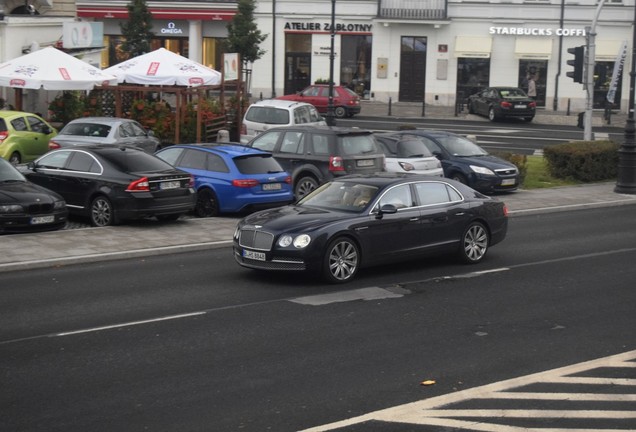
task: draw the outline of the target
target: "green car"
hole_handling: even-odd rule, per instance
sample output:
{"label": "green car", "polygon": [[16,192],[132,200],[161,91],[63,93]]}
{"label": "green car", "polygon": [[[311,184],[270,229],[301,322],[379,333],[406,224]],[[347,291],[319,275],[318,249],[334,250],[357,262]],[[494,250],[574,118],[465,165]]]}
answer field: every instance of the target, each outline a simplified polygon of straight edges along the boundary
{"label": "green car", "polygon": [[57,135],[57,130],[39,116],[31,113],[15,111],[0,111],[0,157],[5,159],[15,165],[32,161],[49,151],[49,140],[53,137]]}

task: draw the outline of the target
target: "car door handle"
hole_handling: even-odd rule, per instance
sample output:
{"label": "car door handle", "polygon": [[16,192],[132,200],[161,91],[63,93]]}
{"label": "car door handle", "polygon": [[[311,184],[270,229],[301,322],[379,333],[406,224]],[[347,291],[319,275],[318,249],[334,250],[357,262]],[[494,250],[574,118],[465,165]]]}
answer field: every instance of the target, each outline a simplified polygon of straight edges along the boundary
{"label": "car door handle", "polygon": [[419,220],[421,218],[417,217],[413,217],[408,220],[411,222],[415,222]]}

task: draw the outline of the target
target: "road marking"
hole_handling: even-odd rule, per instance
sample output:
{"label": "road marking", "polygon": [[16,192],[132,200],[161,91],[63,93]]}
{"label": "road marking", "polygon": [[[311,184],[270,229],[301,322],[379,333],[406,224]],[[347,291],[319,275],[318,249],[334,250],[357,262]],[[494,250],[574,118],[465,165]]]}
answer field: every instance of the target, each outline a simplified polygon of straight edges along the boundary
{"label": "road marking", "polygon": [[[597,429],[565,428],[530,428],[518,426],[518,419],[578,419],[625,420],[636,419],[636,409],[626,410],[613,410],[607,406],[607,402],[636,402],[636,394],[610,394],[602,392],[608,388],[598,388],[598,392],[590,393],[580,393],[574,388],[571,393],[564,391],[554,393],[548,392],[508,391],[539,383],[603,385],[636,385],[636,379],[593,377],[594,370],[618,368],[623,369],[636,368],[636,350],[620,354],[499,382],[377,411],[345,420],[308,429],[302,432],[322,432],[360,424],[369,421],[405,424],[439,426],[474,431],[501,432],[539,431],[544,432],[569,432],[615,431],[608,428]],[[490,406],[486,409],[454,409],[449,407],[460,402],[471,401],[471,406],[478,405],[480,400],[506,400],[506,399],[519,401],[550,400],[600,402],[597,409],[561,409],[557,410],[525,409],[494,409]],[[632,429],[620,429],[621,432],[636,431]],[[458,417],[471,418],[471,420],[457,420]],[[589,376],[573,376],[583,373]],[[564,390],[571,389],[564,385]]]}
{"label": "road marking", "polygon": [[291,302],[305,305],[318,306],[335,303],[362,300],[374,300],[390,298],[396,298],[403,297],[404,293],[398,293],[385,289],[377,287],[368,287],[370,288],[365,288],[348,291],[341,291],[318,295],[290,299]]}

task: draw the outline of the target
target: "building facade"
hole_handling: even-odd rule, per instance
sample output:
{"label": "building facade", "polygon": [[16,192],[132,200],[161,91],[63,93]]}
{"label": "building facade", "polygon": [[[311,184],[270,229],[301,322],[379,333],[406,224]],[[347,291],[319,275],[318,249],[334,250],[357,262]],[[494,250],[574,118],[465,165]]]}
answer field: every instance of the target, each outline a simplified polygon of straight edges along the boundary
{"label": "building facade", "polygon": [[[599,5],[595,0],[494,0],[487,1],[463,0],[336,0],[317,0],[302,2],[282,0],[260,0],[257,7],[258,28],[268,37],[261,46],[268,53],[253,65],[254,77],[250,87],[254,97],[269,97],[296,91],[313,82],[329,79],[332,9],[335,5],[334,24],[334,83],[349,86],[365,98],[384,101],[424,102],[430,105],[450,106],[486,86],[517,86],[527,89],[529,78],[536,82],[538,106],[553,110],[584,110],[586,101],[584,87],[565,75],[573,68],[566,61],[574,58],[567,49],[584,45]],[[617,79],[613,108],[627,112],[634,0],[605,1],[596,23],[593,104],[595,109],[605,109],[607,94],[612,85],[613,70],[622,49],[626,45],[623,73]]]}

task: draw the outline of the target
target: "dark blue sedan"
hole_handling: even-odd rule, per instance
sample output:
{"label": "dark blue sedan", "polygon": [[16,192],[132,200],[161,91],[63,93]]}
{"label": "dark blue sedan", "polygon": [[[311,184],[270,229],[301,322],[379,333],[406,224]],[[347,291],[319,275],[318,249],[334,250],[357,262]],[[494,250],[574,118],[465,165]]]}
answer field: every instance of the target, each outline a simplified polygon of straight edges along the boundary
{"label": "dark blue sedan", "polygon": [[200,217],[216,216],[221,213],[234,213],[284,205],[293,201],[293,194],[290,176],[269,153],[232,143],[216,143],[212,144],[194,144],[174,145],[161,150],[155,154],[172,165],[193,175],[198,198],[194,213]]}
{"label": "dark blue sedan", "polygon": [[516,191],[520,184],[520,177],[518,168],[512,163],[489,153],[469,139],[460,135],[445,131],[425,130],[417,129],[398,132],[395,134],[405,139],[405,138],[421,140],[431,152],[441,161],[445,177],[461,182],[483,193]]}

